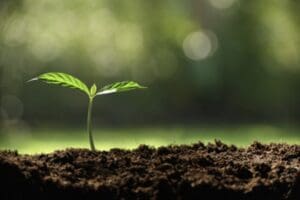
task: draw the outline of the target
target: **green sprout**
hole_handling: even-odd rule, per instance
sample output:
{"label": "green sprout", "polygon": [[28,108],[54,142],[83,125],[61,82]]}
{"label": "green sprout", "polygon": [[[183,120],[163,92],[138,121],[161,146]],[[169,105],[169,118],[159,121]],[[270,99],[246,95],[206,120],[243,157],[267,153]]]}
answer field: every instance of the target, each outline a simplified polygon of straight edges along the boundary
{"label": "green sprout", "polygon": [[57,72],[52,72],[48,73],[45,73],[38,76],[29,80],[28,82],[39,80],[44,82],[48,84],[54,84],[73,89],[76,89],[84,93],[88,96],[89,101],[88,105],[87,118],[87,130],[89,137],[90,147],[92,151],[96,150],[93,137],[92,130],[92,111],[93,101],[96,96],[122,92],[138,89],[144,89],[147,87],[142,86],[135,82],[131,81],[126,81],[118,82],[111,84],[105,86],[98,90],[96,84],[93,84],[90,89],[82,81],[75,77],[71,75],[65,73]]}

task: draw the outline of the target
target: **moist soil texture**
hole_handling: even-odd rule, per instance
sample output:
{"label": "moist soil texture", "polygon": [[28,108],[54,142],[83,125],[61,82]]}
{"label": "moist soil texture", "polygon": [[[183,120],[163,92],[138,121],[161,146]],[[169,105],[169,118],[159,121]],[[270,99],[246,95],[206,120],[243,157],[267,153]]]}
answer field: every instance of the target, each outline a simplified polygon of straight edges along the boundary
{"label": "moist soil texture", "polygon": [[201,142],[191,145],[177,145],[155,148],[143,145],[134,150],[112,149],[108,151],[99,151],[93,152],[86,149],[69,149],[62,151],[56,151],[50,154],[26,155],[21,155],[14,151],[0,151],[0,200],[11,199],[94,199],[200,199],[257,200],[261,199],[268,200],[277,200],[287,199],[300,200],[300,145],[274,144],[266,145],[256,142],[246,148],[240,148],[226,145],[219,141],[214,143],[205,145]]}

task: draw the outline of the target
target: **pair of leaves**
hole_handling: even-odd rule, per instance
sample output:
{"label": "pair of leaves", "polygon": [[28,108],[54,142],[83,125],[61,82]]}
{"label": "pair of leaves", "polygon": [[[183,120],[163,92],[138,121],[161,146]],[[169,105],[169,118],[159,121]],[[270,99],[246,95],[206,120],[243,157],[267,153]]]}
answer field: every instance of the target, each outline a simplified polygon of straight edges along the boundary
{"label": "pair of leaves", "polygon": [[138,89],[142,89],[146,88],[133,81],[126,81],[118,82],[108,85],[105,86],[98,91],[97,87],[94,83],[90,89],[89,90],[85,83],[73,76],[65,73],[57,72],[51,72],[49,73],[45,73],[38,76],[28,81],[42,80],[40,81],[42,81],[49,84],[54,84],[69,88],[80,90],[80,91],[85,93],[86,94],[91,98],[96,97],[94,96],[109,94],[120,92],[128,91]]}

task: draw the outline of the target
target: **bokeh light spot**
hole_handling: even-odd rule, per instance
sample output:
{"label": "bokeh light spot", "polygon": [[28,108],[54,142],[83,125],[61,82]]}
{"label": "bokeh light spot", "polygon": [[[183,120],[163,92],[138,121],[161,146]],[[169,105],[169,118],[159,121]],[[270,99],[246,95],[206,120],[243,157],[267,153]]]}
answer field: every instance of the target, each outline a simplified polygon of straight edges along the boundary
{"label": "bokeh light spot", "polygon": [[183,43],[183,50],[186,56],[191,59],[194,60],[201,60],[206,58],[209,56],[213,55],[217,48],[217,37],[212,32],[206,31],[208,32],[200,31],[196,31],[198,32],[193,32],[188,35],[187,36],[184,40]]}
{"label": "bokeh light spot", "polygon": [[214,7],[218,9],[226,9],[232,7],[236,1],[237,0],[209,0],[210,4]]}
{"label": "bokeh light spot", "polygon": [[0,106],[3,114],[3,117],[5,117],[9,119],[18,119],[22,116],[23,112],[23,104],[19,98],[15,96],[11,95],[5,95],[1,98],[1,102]]}

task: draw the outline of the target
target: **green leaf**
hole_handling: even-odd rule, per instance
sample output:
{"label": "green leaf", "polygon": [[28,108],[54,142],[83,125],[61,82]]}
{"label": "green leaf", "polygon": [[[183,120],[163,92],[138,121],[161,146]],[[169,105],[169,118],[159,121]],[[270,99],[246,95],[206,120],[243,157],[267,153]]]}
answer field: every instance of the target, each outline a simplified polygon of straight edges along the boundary
{"label": "green leaf", "polygon": [[131,81],[121,81],[123,82],[118,82],[111,84],[107,85],[100,89],[100,91],[95,95],[102,95],[114,93],[123,92],[138,89],[144,89],[147,87],[142,86],[135,82]]}
{"label": "green leaf", "polygon": [[90,94],[91,96],[95,96],[97,91],[97,86],[94,84],[93,84],[90,90]]}
{"label": "green leaf", "polygon": [[65,73],[57,72],[52,72],[48,73],[45,73],[38,76],[28,81],[29,82],[37,80],[40,80],[46,83],[51,84],[59,85],[65,87],[79,90],[87,94],[88,95],[90,95],[89,89],[88,88],[82,81],[75,77],[71,75]]}

